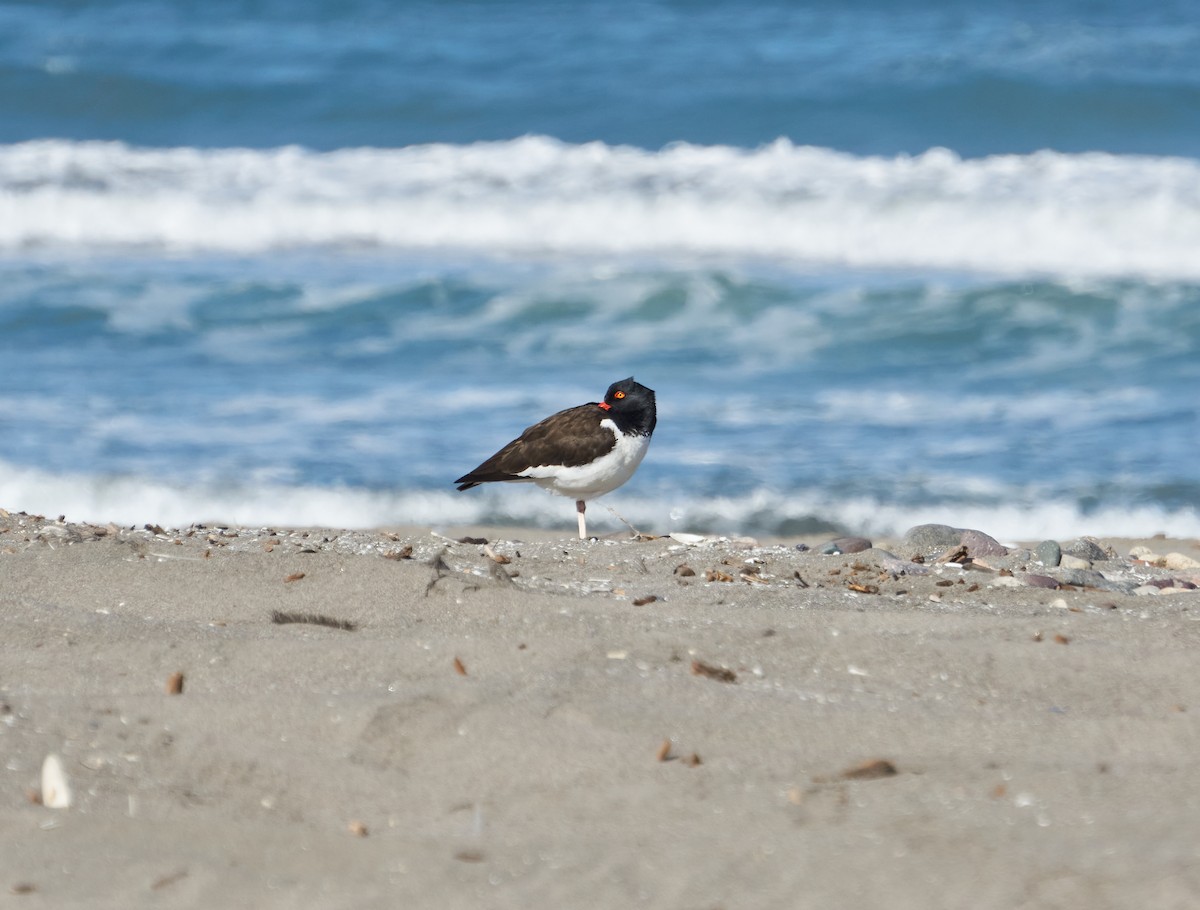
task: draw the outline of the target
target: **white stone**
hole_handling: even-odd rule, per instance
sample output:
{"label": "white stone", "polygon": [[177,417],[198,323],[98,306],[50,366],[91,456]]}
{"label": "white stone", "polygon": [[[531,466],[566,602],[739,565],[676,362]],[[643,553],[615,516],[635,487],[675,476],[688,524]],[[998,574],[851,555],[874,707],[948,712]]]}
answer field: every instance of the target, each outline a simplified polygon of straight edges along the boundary
{"label": "white stone", "polygon": [[1085,570],[1092,568],[1092,563],[1088,560],[1068,554],[1062,554],[1059,566],[1065,569]]}
{"label": "white stone", "polygon": [[51,808],[68,808],[72,802],[72,793],[60,758],[56,754],[50,753],[44,760],[42,768],[42,801],[44,806]]}
{"label": "white stone", "polygon": [[1163,557],[1158,554],[1149,548],[1144,546],[1136,546],[1131,549],[1129,555],[1133,558],[1148,563],[1161,566]]}
{"label": "white stone", "polygon": [[1200,568],[1200,561],[1178,552],[1173,552],[1166,555],[1163,560],[1164,566],[1169,569],[1174,570],[1187,570]]}
{"label": "white stone", "polygon": [[989,587],[1023,587],[1024,583],[1019,579],[1014,576],[998,576]]}

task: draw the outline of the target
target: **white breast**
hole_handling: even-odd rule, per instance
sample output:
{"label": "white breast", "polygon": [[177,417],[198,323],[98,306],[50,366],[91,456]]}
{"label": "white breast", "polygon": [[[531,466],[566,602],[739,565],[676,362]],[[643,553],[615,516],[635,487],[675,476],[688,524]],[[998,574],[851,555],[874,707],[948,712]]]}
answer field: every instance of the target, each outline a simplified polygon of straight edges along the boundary
{"label": "white breast", "polygon": [[612,431],[616,439],[613,449],[595,462],[577,467],[541,466],[528,469],[520,476],[529,478],[540,486],[557,494],[577,499],[590,500],[612,491],[630,479],[645,456],[650,440],[649,436],[621,435],[612,419],[604,419],[600,425]]}

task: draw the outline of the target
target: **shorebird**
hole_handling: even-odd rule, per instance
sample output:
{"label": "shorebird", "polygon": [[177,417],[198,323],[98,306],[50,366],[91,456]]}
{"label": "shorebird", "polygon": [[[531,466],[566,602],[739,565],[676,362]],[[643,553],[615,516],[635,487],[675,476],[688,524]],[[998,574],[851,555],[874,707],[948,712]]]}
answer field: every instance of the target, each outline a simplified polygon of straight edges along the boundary
{"label": "shorebird", "polygon": [[580,539],[586,539],[586,502],[610,492],[628,481],[644,458],[656,423],[655,392],[630,378],[611,384],[602,402],[592,402],[563,410],[526,429],[523,433],[470,472],[455,480],[459,492],[487,482],[532,482],[553,493],[575,499]]}

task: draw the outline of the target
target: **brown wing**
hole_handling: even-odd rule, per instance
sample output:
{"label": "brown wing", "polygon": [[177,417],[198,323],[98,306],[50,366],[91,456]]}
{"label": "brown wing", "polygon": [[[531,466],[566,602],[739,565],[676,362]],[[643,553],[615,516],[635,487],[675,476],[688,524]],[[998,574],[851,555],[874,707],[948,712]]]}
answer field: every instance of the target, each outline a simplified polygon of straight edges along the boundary
{"label": "brown wing", "polygon": [[576,466],[588,463],[609,451],[615,442],[613,434],[599,425],[606,415],[594,402],[562,411],[528,428],[518,437],[472,471],[456,480],[461,491],[481,483],[524,479],[518,475],[532,467],[556,465]]}

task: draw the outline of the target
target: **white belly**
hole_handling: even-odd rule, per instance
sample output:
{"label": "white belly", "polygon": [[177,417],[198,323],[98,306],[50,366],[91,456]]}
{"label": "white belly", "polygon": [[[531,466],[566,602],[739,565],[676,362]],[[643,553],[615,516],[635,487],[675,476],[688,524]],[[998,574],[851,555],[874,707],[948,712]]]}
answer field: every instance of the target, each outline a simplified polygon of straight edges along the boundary
{"label": "white belly", "polygon": [[620,436],[613,421],[605,419],[600,425],[612,430],[617,441],[611,452],[595,462],[578,467],[544,466],[531,468],[520,475],[557,494],[579,500],[590,500],[612,491],[630,479],[645,456],[650,440],[649,436]]}

